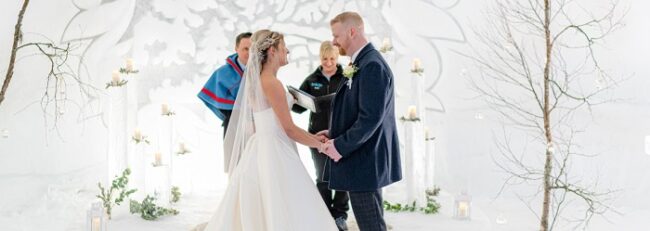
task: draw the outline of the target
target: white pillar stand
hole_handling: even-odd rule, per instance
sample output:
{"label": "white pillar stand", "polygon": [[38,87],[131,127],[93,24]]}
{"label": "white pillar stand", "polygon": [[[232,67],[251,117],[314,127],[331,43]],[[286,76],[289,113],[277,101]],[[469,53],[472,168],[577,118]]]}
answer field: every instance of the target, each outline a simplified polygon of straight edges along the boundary
{"label": "white pillar stand", "polygon": [[429,137],[425,137],[425,187],[428,189],[433,189],[435,185],[435,180],[434,175],[435,177],[435,140]]}
{"label": "white pillar stand", "polygon": [[[395,52],[393,47],[393,50],[381,53],[386,62],[389,66],[392,70],[393,69],[396,67],[395,56]],[[401,88],[397,85],[398,81],[394,81],[395,87],[394,85],[394,90],[395,98],[401,98],[402,96],[402,94],[400,90]]]}
{"label": "white pillar stand", "polygon": [[134,197],[140,200],[144,199],[147,193],[146,172],[147,166],[151,166],[151,161],[147,158],[146,151],[146,146],[147,144],[143,141],[137,144],[133,140],[131,145],[130,145],[133,151],[129,156],[129,167],[131,170],[131,179],[129,183],[131,188],[135,188],[138,190],[134,193]]}
{"label": "white pillar stand", "polygon": [[381,53],[387,64],[393,69],[395,65],[395,52],[393,47],[393,50]]}
{"label": "white pillar stand", "polygon": [[174,168],[173,157],[175,154],[176,150],[174,150],[174,115],[161,115],[160,118],[159,129],[160,127],[159,138],[159,150],[162,154],[162,161],[163,165],[167,165],[169,168],[168,172],[171,185],[175,183],[173,177],[172,179]]}
{"label": "white pillar stand", "polygon": [[163,207],[169,207],[170,203],[171,195],[171,181],[169,173],[170,169],[168,165],[153,166],[149,165],[148,183],[150,183],[150,185],[148,194],[152,196],[157,195],[156,204]]}
{"label": "white pillar stand", "polygon": [[108,149],[107,153],[108,183],[110,183],[115,176],[120,174],[127,166],[127,142],[131,139],[127,136],[126,117],[126,89],[123,85],[122,87],[111,87],[108,89],[109,93],[108,126]]}
{"label": "white pillar stand", "polygon": [[[124,87],[126,87],[126,128],[127,134],[132,134],[136,127],[138,123],[137,119],[138,109],[138,82],[133,74],[128,74],[130,75],[126,75],[128,79],[128,84]],[[135,155],[139,155],[143,152],[138,152],[137,146],[133,145],[128,145],[128,149],[127,152],[129,157],[133,157]],[[130,135],[126,137],[129,143],[134,143]],[[138,163],[127,162],[130,167],[138,164]],[[134,161],[134,158],[129,158],[128,161]],[[144,142],[139,144],[144,145]]]}
{"label": "white pillar stand", "polygon": [[410,99],[412,103],[416,106],[417,110],[417,116],[421,119],[423,124],[426,124],[426,110],[424,100],[423,102],[424,96],[424,81],[425,77],[424,73],[417,74],[415,73],[411,73],[411,89],[412,94]]}
{"label": "white pillar stand", "polygon": [[425,194],[426,187],[425,178],[425,158],[424,131],[422,123],[418,121],[405,121],[405,152],[403,156],[404,160],[403,171],[403,179],[406,184],[406,199],[405,203],[411,203],[415,200],[418,205],[426,205]]}
{"label": "white pillar stand", "polygon": [[183,195],[187,195],[193,192],[193,181],[191,176],[191,172],[193,165],[192,166],[193,153],[188,153],[183,155],[179,155],[175,153],[174,156],[174,169],[172,178],[173,186],[178,186]]}
{"label": "white pillar stand", "polygon": [[173,137],[173,115],[171,116],[160,116],[159,127],[159,150],[164,154],[162,158],[163,163],[167,164],[171,162],[172,153],[174,152]]}

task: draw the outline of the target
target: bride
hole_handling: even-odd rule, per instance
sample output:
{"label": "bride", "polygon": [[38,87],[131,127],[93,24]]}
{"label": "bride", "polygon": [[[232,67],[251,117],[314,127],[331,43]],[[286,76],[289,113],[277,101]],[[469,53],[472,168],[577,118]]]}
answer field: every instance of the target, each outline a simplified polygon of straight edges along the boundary
{"label": "bride", "polygon": [[284,90],[284,86],[276,77],[279,68],[287,64],[287,50],[282,34],[268,30],[259,30],[253,34],[248,65],[243,77],[225,140],[225,152],[231,154],[228,170],[230,174],[229,184],[218,210],[205,227],[204,231],[290,231],[319,230],[334,231],[338,230],[315,186],[299,158],[295,142],[311,147],[320,148],[323,141],[295,125],[290,117],[289,104],[293,102],[293,97]]}

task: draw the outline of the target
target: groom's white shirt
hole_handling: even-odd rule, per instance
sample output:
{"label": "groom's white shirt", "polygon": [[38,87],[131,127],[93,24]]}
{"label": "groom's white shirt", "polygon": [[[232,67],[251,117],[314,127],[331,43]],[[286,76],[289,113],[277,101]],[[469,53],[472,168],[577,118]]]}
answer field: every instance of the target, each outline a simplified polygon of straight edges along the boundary
{"label": "groom's white shirt", "polygon": [[358,55],[359,55],[360,51],[364,49],[370,42],[366,42],[366,44],[360,48],[351,56],[350,63],[354,63],[355,60]]}

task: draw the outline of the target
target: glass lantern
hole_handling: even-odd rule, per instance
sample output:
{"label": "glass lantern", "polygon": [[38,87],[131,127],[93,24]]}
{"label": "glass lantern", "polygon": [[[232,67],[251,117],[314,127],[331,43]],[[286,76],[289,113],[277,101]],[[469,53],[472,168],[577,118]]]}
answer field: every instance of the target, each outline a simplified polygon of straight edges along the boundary
{"label": "glass lantern", "polygon": [[86,230],[93,231],[106,231],[107,229],[107,216],[101,203],[102,202],[97,202],[92,204],[91,208],[87,213],[87,221]]}
{"label": "glass lantern", "polygon": [[462,220],[470,220],[471,210],[471,197],[465,193],[462,193],[456,197],[454,204],[454,218]]}

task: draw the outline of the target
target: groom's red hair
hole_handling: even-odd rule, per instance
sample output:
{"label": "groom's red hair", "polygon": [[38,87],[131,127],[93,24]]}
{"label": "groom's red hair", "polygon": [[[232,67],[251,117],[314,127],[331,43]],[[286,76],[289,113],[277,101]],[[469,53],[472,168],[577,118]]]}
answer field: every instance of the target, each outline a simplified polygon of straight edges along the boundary
{"label": "groom's red hair", "polygon": [[330,21],[330,25],[332,25],[336,23],[340,23],[345,25],[349,25],[353,26],[357,28],[363,28],[364,24],[362,17],[357,13],[355,12],[348,12],[350,11],[341,13],[335,17]]}

